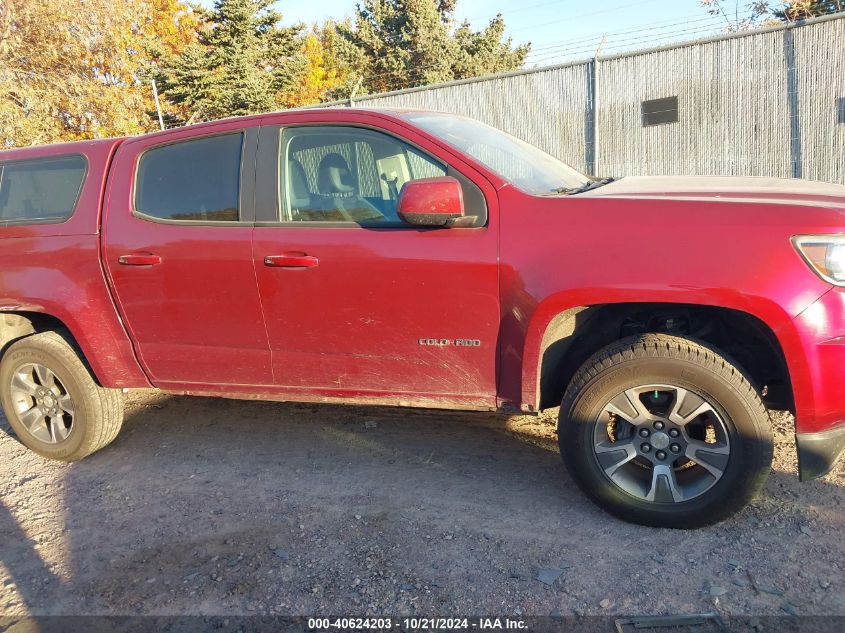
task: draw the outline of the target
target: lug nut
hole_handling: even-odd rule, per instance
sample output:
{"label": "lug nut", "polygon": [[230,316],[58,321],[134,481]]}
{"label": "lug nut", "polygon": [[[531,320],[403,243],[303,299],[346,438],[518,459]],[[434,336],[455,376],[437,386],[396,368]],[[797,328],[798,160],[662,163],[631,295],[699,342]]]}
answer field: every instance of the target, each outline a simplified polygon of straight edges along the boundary
{"label": "lug nut", "polygon": [[662,430],[664,427],[665,426],[663,422],[659,421],[658,421],[654,423],[654,428],[658,430]]}
{"label": "lug nut", "polygon": [[674,443],[670,446],[670,450],[674,453],[680,453],[681,451],[681,447],[678,443]]}
{"label": "lug nut", "polygon": [[678,437],[680,433],[678,429],[674,428],[673,428],[669,430],[668,433],[671,437]]}
{"label": "lug nut", "polygon": [[642,443],[641,448],[642,452],[647,453],[651,451],[651,445],[647,443]]}
{"label": "lug nut", "polygon": [[660,460],[662,460],[666,458],[666,453],[663,451],[659,451],[656,453],[656,457]]}
{"label": "lug nut", "polygon": [[639,435],[642,437],[648,437],[650,434],[649,430],[644,428],[639,431]]}

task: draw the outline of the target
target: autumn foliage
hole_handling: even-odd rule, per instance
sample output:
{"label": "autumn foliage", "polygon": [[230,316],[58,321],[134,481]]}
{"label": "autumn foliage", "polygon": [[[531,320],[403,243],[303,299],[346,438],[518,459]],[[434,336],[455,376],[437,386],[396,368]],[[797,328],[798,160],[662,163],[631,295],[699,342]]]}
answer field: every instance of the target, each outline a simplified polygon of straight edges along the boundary
{"label": "autumn foliage", "polygon": [[452,16],[457,0],[365,0],[357,6],[353,18],[311,25],[285,25],[272,0],[216,0],[209,10],[182,0],[0,0],[0,148],[141,133],[159,127],[151,85],[154,80],[161,96],[162,118],[167,127],[228,116],[306,105],[338,98],[520,68],[529,47],[513,47],[505,37],[501,15],[477,32],[467,24],[453,25]]}

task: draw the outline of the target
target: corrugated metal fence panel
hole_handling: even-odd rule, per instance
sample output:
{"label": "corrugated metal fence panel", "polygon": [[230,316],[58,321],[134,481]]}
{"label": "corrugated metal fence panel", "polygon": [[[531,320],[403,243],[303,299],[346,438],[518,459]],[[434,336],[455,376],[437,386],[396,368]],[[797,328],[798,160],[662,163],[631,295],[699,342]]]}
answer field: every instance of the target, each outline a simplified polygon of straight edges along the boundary
{"label": "corrugated metal fence panel", "polygon": [[[787,119],[786,73],[783,62],[783,30],[750,37],[723,40],[598,62],[597,71],[597,173],[611,175],[695,174],[791,176],[789,130]],[[678,122],[649,126],[643,126],[641,109],[643,100],[678,96]]]}
{"label": "corrugated metal fence panel", "polygon": [[795,57],[798,80],[798,110],[800,125],[800,151],[802,159],[802,177],[817,180],[845,183],[845,123],[838,123],[837,100],[845,98],[845,20],[833,20],[794,29]]}
{"label": "corrugated metal fence panel", "polygon": [[588,64],[579,64],[547,71],[499,78],[483,81],[438,87],[393,95],[356,99],[354,105],[368,107],[408,107],[438,110],[472,117],[504,130],[537,146],[580,169],[585,170],[585,135]]}
{"label": "corrugated metal fence panel", "polygon": [[[594,148],[588,114],[591,103],[590,64],[584,63],[356,99],[355,105],[413,107],[456,113],[477,118],[536,145],[583,171],[590,171],[586,156],[595,150],[596,174],[617,176],[666,174],[792,176],[845,183],[845,125],[837,121],[837,101],[845,98],[845,16],[833,16],[790,28],[764,31],[624,55],[596,61],[596,139]],[[642,101],[678,96],[679,121],[645,128],[642,123]]]}

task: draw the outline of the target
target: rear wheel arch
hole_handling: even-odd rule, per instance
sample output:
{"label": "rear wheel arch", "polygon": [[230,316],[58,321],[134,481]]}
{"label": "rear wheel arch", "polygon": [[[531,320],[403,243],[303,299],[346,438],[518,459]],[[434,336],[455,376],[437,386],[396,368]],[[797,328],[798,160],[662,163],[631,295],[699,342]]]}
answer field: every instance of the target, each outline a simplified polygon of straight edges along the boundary
{"label": "rear wheel arch", "polygon": [[99,379],[71,330],[62,320],[50,314],[31,311],[23,311],[19,312],[6,312],[0,313],[0,359],[11,344],[23,338],[45,332],[55,332],[67,341],[69,345],[73,348],[96,380],[100,383]]}

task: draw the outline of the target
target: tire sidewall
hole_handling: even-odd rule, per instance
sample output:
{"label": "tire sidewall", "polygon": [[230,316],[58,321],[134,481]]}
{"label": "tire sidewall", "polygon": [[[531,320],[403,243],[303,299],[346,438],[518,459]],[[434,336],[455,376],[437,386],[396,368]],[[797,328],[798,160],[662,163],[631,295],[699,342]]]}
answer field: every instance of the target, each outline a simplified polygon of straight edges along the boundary
{"label": "tire sidewall", "polygon": [[[6,418],[20,441],[33,451],[45,457],[58,460],[68,460],[86,444],[86,436],[89,432],[87,421],[90,416],[88,403],[82,396],[84,390],[73,370],[61,359],[43,349],[27,346],[24,340],[9,349],[0,362],[0,398]],[[67,439],[57,444],[52,444],[39,440],[30,433],[20,421],[13,405],[11,390],[11,383],[14,373],[22,366],[28,364],[40,364],[51,370],[59,379],[67,390],[73,402],[74,408],[73,428]]]}
{"label": "tire sidewall", "polygon": [[[571,471],[585,490],[600,504],[619,516],[651,524],[661,524],[683,516],[691,523],[703,520],[720,509],[728,498],[744,494],[749,500],[752,495],[744,492],[743,480],[767,465],[765,456],[771,445],[759,423],[754,405],[737,387],[717,373],[696,363],[677,358],[655,357],[641,357],[623,361],[601,372],[563,403],[561,411],[562,428],[560,435],[561,451]],[[721,478],[707,491],[691,500],[669,504],[643,501],[625,492],[609,479],[600,467],[594,451],[594,433],[597,418],[608,401],[626,389],[651,384],[664,384],[685,388],[705,398],[722,418],[730,439],[730,454],[728,464]]]}

